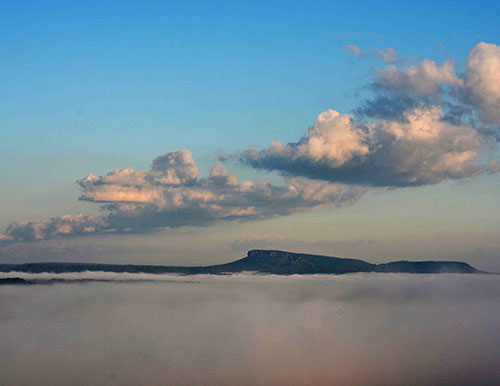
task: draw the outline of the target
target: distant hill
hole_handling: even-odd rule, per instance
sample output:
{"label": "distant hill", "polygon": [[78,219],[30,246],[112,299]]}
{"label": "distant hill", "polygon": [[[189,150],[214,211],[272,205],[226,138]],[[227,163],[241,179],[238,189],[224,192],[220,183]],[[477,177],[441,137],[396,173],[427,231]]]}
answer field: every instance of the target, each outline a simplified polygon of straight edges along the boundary
{"label": "distant hill", "polygon": [[93,271],[123,273],[149,273],[153,274],[174,273],[191,275],[196,274],[217,274],[234,273],[248,271],[262,273],[282,275],[299,274],[340,274],[362,272],[429,274],[450,273],[484,273],[466,263],[451,261],[428,261],[418,262],[400,261],[381,264],[373,264],[357,259],[352,259],[297,253],[275,250],[250,250],[245,258],[228,263],[217,265],[192,267],[176,266],[142,265],[110,264],[64,263],[37,263],[15,264],[0,264],[0,272],[14,272],[37,273],[47,272],[58,273]]}

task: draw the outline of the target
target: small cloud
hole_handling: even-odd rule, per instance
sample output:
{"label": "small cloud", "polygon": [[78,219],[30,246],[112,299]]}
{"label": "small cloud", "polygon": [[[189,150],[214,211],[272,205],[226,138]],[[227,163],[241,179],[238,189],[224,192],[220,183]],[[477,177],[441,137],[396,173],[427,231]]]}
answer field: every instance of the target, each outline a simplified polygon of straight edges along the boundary
{"label": "small cloud", "polygon": [[0,234],[0,244],[3,241],[12,241],[13,239],[13,237],[6,234]]}
{"label": "small cloud", "polygon": [[417,65],[408,67],[405,71],[393,65],[378,70],[375,85],[379,87],[400,95],[415,95],[433,97],[440,97],[442,93],[440,86],[444,84],[454,87],[463,87],[463,80],[455,74],[453,61],[446,61],[440,67],[433,61],[425,59]]}
{"label": "small cloud", "polygon": [[397,51],[392,48],[387,48],[385,49],[375,49],[375,56],[380,59],[385,63],[393,63],[397,62],[397,59],[398,55]]}
{"label": "small cloud", "polygon": [[500,171],[500,161],[496,159],[493,159],[489,161],[488,167],[488,171],[491,175]]}
{"label": "small cloud", "polygon": [[361,50],[357,45],[351,44],[346,44],[342,46],[343,50],[352,54],[355,56],[359,56],[363,57],[368,55],[368,53]]}
{"label": "small cloud", "polygon": [[397,62],[398,53],[395,49],[391,48],[381,49],[375,48],[374,51],[364,51],[355,44],[346,44],[342,46],[343,50],[355,56],[360,57],[375,57],[381,60],[385,63],[393,63]]}

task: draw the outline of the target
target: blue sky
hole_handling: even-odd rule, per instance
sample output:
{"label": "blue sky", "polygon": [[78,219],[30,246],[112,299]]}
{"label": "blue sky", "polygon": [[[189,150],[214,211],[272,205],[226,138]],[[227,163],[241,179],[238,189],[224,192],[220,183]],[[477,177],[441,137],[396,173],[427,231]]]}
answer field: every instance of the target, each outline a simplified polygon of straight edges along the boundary
{"label": "blue sky", "polygon": [[[500,8],[496,2],[417,2],[405,5],[399,2],[236,2],[138,2],[4,1],[0,7],[0,82],[2,86],[0,105],[0,229],[22,220],[33,221],[71,213],[100,214],[99,205],[77,200],[82,191],[74,182],[92,172],[100,176],[119,168],[149,169],[152,160],[159,155],[176,149],[190,149],[202,176],[207,175],[214,164],[219,150],[231,154],[250,148],[265,149],[272,138],[284,144],[299,141],[322,111],[331,109],[350,114],[366,99],[377,68],[386,66],[372,54],[356,57],[342,48],[351,43],[367,53],[392,47],[399,55],[402,67],[417,64],[426,57],[441,65],[447,58],[454,61],[456,74],[464,73],[467,54],[479,41],[500,45]],[[206,227],[190,227],[146,235],[89,236],[81,238],[34,242],[14,248],[11,244],[1,247],[0,256],[3,260],[29,259],[27,249],[46,244],[47,254],[63,242],[68,251],[89,245],[130,251],[127,261],[209,263],[204,251],[191,246],[206,241],[207,249],[223,261],[258,242],[274,247],[287,243],[296,249],[382,260],[398,257],[422,258],[459,256],[487,267],[500,267],[498,238],[500,221],[498,174],[486,174],[476,177],[443,181],[436,185],[399,188],[383,193],[371,191],[358,202],[337,209],[331,206],[260,221],[219,223]],[[248,168],[237,162],[228,162],[226,168],[241,178],[278,178],[279,172]],[[498,158],[497,144],[480,153],[480,159]],[[146,243],[152,250],[135,258]],[[392,208],[381,213],[380,207]]]}

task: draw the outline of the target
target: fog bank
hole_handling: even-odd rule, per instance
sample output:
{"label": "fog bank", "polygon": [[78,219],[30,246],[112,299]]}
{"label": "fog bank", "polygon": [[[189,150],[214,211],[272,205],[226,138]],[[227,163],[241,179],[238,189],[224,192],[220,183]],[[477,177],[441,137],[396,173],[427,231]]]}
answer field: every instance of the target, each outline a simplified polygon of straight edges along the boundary
{"label": "fog bank", "polygon": [[[498,384],[500,363],[500,275],[427,275],[373,274],[294,276],[253,275],[205,276],[154,275],[156,282],[142,282],[147,278],[126,274],[115,274],[111,280],[129,280],[115,283],[81,283],[0,287],[0,385],[59,385],[76,384],[99,385],[188,385],[281,384],[304,385],[346,384],[357,385],[387,385]],[[95,273],[98,280],[103,278],[102,273]]]}

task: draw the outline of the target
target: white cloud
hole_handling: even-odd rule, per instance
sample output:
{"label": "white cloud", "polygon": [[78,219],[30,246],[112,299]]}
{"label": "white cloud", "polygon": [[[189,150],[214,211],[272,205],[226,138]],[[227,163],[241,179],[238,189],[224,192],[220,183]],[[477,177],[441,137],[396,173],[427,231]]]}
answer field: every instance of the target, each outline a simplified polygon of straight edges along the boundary
{"label": "white cloud", "polygon": [[492,174],[500,171],[500,161],[496,159],[493,159],[489,161],[488,166],[488,172]]}
{"label": "white cloud", "polygon": [[159,174],[155,178],[165,184],[173,184],[175,185],[188,183],[194,181],[199,176],[199,172],[193,160],[191,152],[188,150],[182,150],[178,151],[173,151],[157,157],[152,161],[151,172],[155,172]]}
{"label": "white cloud", "polygon": [[[494,173],[500,169],[499,162],[493,159],[487,166],[478,163],[481,140],[490,143],[499,138],[500,112],[500,46],[480,42],[468,54],[465,75],[456,75],[452,60],[439,65],[428,59],[402,69],[393,64],[378,70],[372,88],[375,97],[364,102],[354,115],[328,110],[320,114],[306,135],[296,142],[285,145],[273,140],[269,147],[261,151],[244,151],[242,160],[254,168],[280,171],[286,178],[284,185],[273,185],[267,181],[241,181],[221,164],[215,165],[208,177],[201,178],[189,150],[172,151],[156,157],[148,171],[137,171],[130,168],[114,170],[104,176],[89,174],[77,181],[83,191],[80,200],[101,203],[106,214],[102,216],[67,215],[44,220],[11,224],[5,233],[0,235],[0,242],[44,239],[60,236],[100,233],[145,232],[167,227],[203,226],[219,221],[261,219],[332,205],[340,205],[355,201],[368,189],[362,186],[383,187],[399,187],[435,184],[447,179],[461,179],[485,172]],[[390,48],[366,52],[355,45],[345,45],[343,49],[357,56],[376,56],[387,63],[396,63],[398,53]]]}
{"label": "white cloud", "polygon": [[63,236],[102,233],[131,233],[148,232],[162,228],[186,226],[205,226],[219,221],[264,219],[322,207],[326,205],[342,205],[358,200],[367,189],[300,178],[293,178],[286,180],[284,185],[273,185],[267,181],[247,181],[239,182],[237,176],[228,172],[221,163],[216,164],[207,178],[198,178],[198,171],[188,150],[170,152],[156,158],[149,171],[135,171],[131,169],[119,169],[102,176],[91,174],[76,181],[84,191],[79,199],[104,204],[103,209],[109,213],[102,216],[69,215],[38,221],[13,223],[2,236],[3,241],[18,241],[37,240]]}
{"label": "white cloud", "polygon": [[347,52],[349,52],[355,56],[367,56],[368,54],[368,53],[361,50],[357,45],[353,44],[345,44],[343,47],[343,49]]}
{"label": "white cloud", "polygon": [[437,183],[448,178],[455,179],[471,176],[480,172],[481,168],[476,162],[480,143],[479,135],[473,128],[466,125],[454,125],[444,120],[441,106],[432,105],[414,109],[406,112],[403,121],[377,120],[362,126],[353,123],[351,116],[339,114],[330,110],[320,115],[308,134],[297,142],[285,146],[273,142],[270,147],[259,152],[247,151],[244,156],[244,160],[253,167],[280,171],[287,175],[297,175],[334,182],[379,186],[414,186]]}
{"label": "white cloud", "polygon": [[[374,84],[378,91],[391,93],[401,98],[416,97],[433,98],[438,101],[443,95],[443,86],[447,86],[458,92],[463,96],[461,103],[472,106],[480,111],[486,124],[500,124],[500,46],[481,42],[470,50],[467,57],[465,74],[461,75],[455,73],[453,61],[449,60],[440,65],[426,58],[416,65],[410,66],[405,69],[401,69],[394,64],[377,70],[377,77]],[[395,57],[391,53],[390,48],[383,51],[377,49],[375,54],[388,64]],[[457,95],[451,94],[452,99]]]}
{"label": "white cloud", "polygon": [[75,215],[65,215],[37,221],[24,221],[10,224],[4,234],[0,235],[0,241],[28,241],[39,240],[68,235],[80,235],[100,233],[106,230],[108,225],[104,217],[96,216],[89,216],[79,214]]}
{"label": "white cloud", "polygon": [[0,242],[5,241],[12,241],[13,239],[12,237],[6,234],[0,234]]}
{"label": "white cloud", "polygon": [[393,63],[397,62],[397,58],[398,54],[397,51],[392,48],[387,48],[385,49],[375,49],[375,56],[382,60],[385,63]]}
{"label": "white cloud", "polygon": [[425,59],[416,66],[409,66],[406,70],[402,70],[393,65],[378,70],[376,84],[399,94],[412,94],[426,96],[439,97],[442,92],[440,86],[446,84],[455,87],[463,87],[463,80],[455,74],[453,61],[446,61],[439,67],[435,62],[428,59]]}
{"label": "white cloud", "polygon": [[339,166],[352,159],[354,156],[366,154],[369,150],[367,144],[366,134],[358,127],[352,124],[352,116],[347,114],[340,114],[336,111],[332,110],[327,110],[318,116],[315,123],[309,130],[308,135],[302,139],[299,143],[285,146],[278,142],[272,141],[268,152],[278,156],[292,159],[305,158],[311,159],[317,162],[327,162],[335,166]]}
{"label": "white cloud", "polygon": [[500,124],[500,46],[481,42],[471,49],[467,58],[467,71],[466,86],[469,97],[472,102],[483,111],[486,121],[490,123]]}
{"label": "white cloud", "polygon": [[385,63],[393,63],[397,62],[398,53],[395,49],[391,48],[380,49],[376,48],[374,51],[364,51],[355,44],[346,44],[341,48],[345,51],[350,53],[355,56],[360,57],[375,57],[381,60]]}

